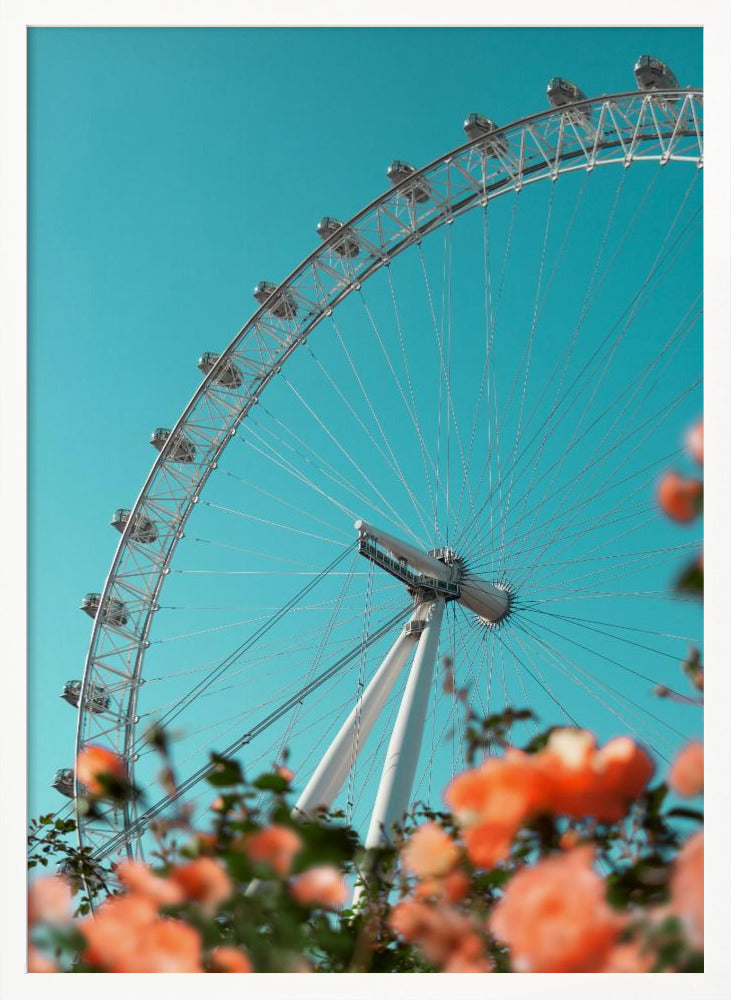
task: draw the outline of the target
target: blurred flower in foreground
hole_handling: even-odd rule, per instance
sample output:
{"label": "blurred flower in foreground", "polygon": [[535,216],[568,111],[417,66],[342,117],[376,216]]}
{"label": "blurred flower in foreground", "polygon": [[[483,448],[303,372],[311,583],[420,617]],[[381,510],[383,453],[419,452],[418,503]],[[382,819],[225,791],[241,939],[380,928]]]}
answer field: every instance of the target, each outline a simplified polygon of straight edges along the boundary
{"label": "blurred flower in foreground", "polygon": [[471,918],[451,907],[443,905],[439,906],[413,899],[407,899],[394,906],[388,921],[391,929],[407,941],[416,944],[426,960],[446,972],[488,972],[492,970],[492,962],[485,956],[482,941]]}
{"label": "blurred flower in foreground", "polygon": [[702,510],[703,484],[698,480],[684,477],[675,472],[667,472],[659,484],[657,494],[659,504],[664,513],[677,522],[686,523],[692,521]]}
{"label": "blurred flower in foreground", "polygon": [[593,870],[593,851],[591,847],[581,847],[540,862],[531,868],[524,869],[514,876],[489,920],[490,930],[510,947],[513,967],[517,972],[596,972],[606,958],[622,928],[623,920],[605,901],[605,883]]}
{"label": "blurred flower in foreground", "polygon": [[54,875],[37,879],[30,885],[28,892],[28,922],[30,926],[40,923],[52,925],[62,925],[71,921],[72,917],[72,891],[68,879],[61,875]]}
{"label": "blurred flower in foreground", "polygon": [[235,973],[249,973],[254,972],[249,958],[240,949],[227,946],[219,946],[212,951],[209,958],[210,967],[212,972]]}
{"label": "blurred flower in foreground", "polygon": [[653,765],[648,755],[629,738],[620,736],[599,749],[592,733],[578,729],[557,729],[552,732],[543,750],[532,755],[510,747],[502,758],[488,758],[481,766],[458,775],[447,788],[445,798],[463,832],[468,855],[475,865],[488,868],[508,857],[514,838],[521,825],[537,814],[565,815],[575,818],[591,817],[602,822],[616,822],[625,816],[632,802],[645,788],[653,773]]}
{"label": "blurred flower in foreground", "polygon": [[121,758],[111,751],[101,746],[91,745],[86,747],[78,754],[76,764],[76,773],[78,781],[82,784],[94,795],[103,795],[109,791],[109,781],[117,783],[126,781],[126,768]]}
{"label": "blurred flower in foreground", "polygon": [[133,861],[125,861],[119,863],[116,870],[120,880],[129,893],[136,893],[147,898],[153,903],[160,906],[175,905],[181,903],[185,898],[185,894],[181,886],[171,880],[155,875],[145,863]]}
{"label": "blurred flower in foreground", "polygon": [[698,464],[703,465],[704,457],[704,437],[703,420],[700,420],[687,431],[685,439],[686,448],[691,456]]}
{"label": "blurred flower in foreground", "polygon": [[285,876],[289,873],[294,859],[302,847],[302,839],[292,828],[280,825],[274,824],[246,838],[243,845],[246,853],[252,861],[268,865],[278,875]]}
{"label": "blurred flower in foreground", "polygon": [[201,857],[191,863],[174,868],[171,874],[171,879],[182,891],[187,898],[199,903],[207,911],[212,914],[219,905],[231,896],[233,887],[227,872],[219,862],[209,857]]}
{"label": "blurred flower in foreground", "polygon": [[699,831],[689,839],[676,859],[671,880],[671,908],[681,920],[692,945],[699,950],[703,948],[704,934],[704,840],[703,831]]}
{"label": "blurred flower in foreground", "polygon": [[290,884],[290,891],[293,897],[303,906],[317,906],[329,909],[337,909],[344,905],[348,894],[347,887],[339,869],[332,866],[320,866],[309,869],[298,876]]}
{"label": "blurred flower in foreground", "polygon": [[668,779],[670,787],[680,795],[684,797],[692,797],[702,792],[704,784],[704,753],[703,744],[697,741],[688,744],[677,755],[672,766]]}
{"label": "blurred flower in foreground", "polygon": [[402,861],[407,869],[419,878],[428,878],[446,875],[455,865],[459,858],[459,850],[453,839],[435,823],[431,822],[423,825],[412,835],[401,852]]}

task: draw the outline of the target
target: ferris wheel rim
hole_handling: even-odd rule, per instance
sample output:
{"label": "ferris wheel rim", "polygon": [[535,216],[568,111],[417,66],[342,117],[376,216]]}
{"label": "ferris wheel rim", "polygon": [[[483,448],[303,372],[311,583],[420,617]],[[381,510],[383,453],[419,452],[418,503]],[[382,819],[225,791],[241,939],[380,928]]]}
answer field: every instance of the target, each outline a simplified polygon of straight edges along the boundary
{"label": "ferris wheel rim", "polygon": [[[369,265],[343,288],[328,306],[314,315],[263,372],[257,390],[238,397],[223,389],[221,401],[222,436],[204,462],[194,464],[201,474],[191,481],[164,555],[150,574],[155,584],[144,592],[145,608],[141,615],[141,627],[135,635],[115,627],[115,634],[126,638],[126,645],[116,652],[135,658],[132,673],[119,673],[129,693],[126,713],[117,713],[113,731],[124,734],[124,756],[132,774],[135,763],[128,759],[134,733],[137,698],[151,626],[162,586],[186,523],[200,495],[236,429],[282,366],[317,326],[359,286],[399,254],[468,210],[536,181],[557,179],[560,174],[575,170],[622,164],[627,167],[640,160],[666,163],[691,161],[702,167],[702,121],[694,101],[702,102],[702,90],[697,87],[651,93],[625,92],[589,99],[565,109],[553,109],[526,116],[495,131],[495,135],[509,137],[524,129],[557,124],[561,130],[577,111],[618,108],[636,112],[639,121],[667,99],[681,101],[691,109],[699,153],[681,158],[664,149],[652,156],[633,155],[635,149],[664,138],[671,144],[676,137],[693,135],[678,129],[642,136],[637,129],[631,139],[629,159],[614,117],[606,111],[616,130],[595,148],[623,150],[624,156],[575,164],[586,152],[560,147],[560,154],[531,180],[522,160],[519,172],[489,191],[486,184],[471,193],[467,203],[455,207],[448,198],[423,226],[410,228],[411,238],[405,239],[387,254],[372,255]],[[117,573],[126,551],[141,549],[132,536],[136,517],[144,514],[154,485],[168,469],[172,442],[190,428],[196,409],[216,385],[216,373],[235,358],[237,349],[262,326],[266,328],[269,307],[266,300],[253,314],[219,356],[216,364],[205,376],[172,428],[167,442],[155,460],[130,513],[116,549],[99,600],[84,666],[79,702],[76,742],[76,754],[85,746],[85,731],[89,715],[87,695],[95,668],[114,669],[100,662],[97,653],[99,640],[110,627],[102,621],[101,609],[120,591]],[[343,224],[344,230],[358,232],[358,227],[370,214],[405,196],[417,180],[428,182],[435,172],[448,166],[462,156],[480,152],[481,138],[459,146],[437,158],[372,201]],[[281,302],[296,289],[296,282],[313,263],[332,255],[339,238],[335,233],[298,264],[271,296]],[[86,823],[80,815],[77,824],[80,844],[85,844]],[[118,820],[122,830],[132,822],[129,809]],[[234,397],[236,406],[226,404]],[[75,776],[74,795],[78,794]]]}

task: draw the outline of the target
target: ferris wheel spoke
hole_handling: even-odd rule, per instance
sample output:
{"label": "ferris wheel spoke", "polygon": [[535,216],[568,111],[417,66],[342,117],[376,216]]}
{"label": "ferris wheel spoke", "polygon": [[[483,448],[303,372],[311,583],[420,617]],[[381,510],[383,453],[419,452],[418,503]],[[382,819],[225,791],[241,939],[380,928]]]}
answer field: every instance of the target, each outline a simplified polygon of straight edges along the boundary
{"label": "ferris wheel spoke", "polygon": [[[647,725],[647,717],[657,718],[644,708],[582,667],[564,653],[559,651],[549,643],[523,627],[522,632],[540,650],[548,666],[553,668],[597,702],[602,708],[616,718],[643,742],[648,742],[659,757],[669,763],[664,754],[658,749],[657,744],[668,745],[668,740],[661,732]],[[630,713],[635,712],[641,717],[642,724]],[[648,733],[652,734],[648,739]]]}
{"label": "ferris wheel spoke", "polygon": [[318,516],[303,506],[296,505],[286,500],[282,497],[251,482],[245,478],[234,474],[226,470],[225,474],[232,480],[245,486],[247,490],[257,493],[272,502],[293,511],[298,515],[309,519],[337,533],[349,538],[349,534],[341,525],[337,525]]}
{"label": "ferris wheel spoke", "polygon": [[346,549],[350,547],[347,542],[343,542],[317,533],[298,528],[293,525],[278,522],[240,510],[201,499],[200,504],[209,508],[241,518],[263,524],[275,528],[326,542],[330,545]]}
{"label": "ferris wheel spoke", "polygon": [[[558,525],[549,539],[524,570],[526,576],[537,566],[540,560],[550,547],[559,542],[559,553],[565,544],[566,534],[574,531],[577,524],[576,520],[569,520],[567,515],[574,514],[596,501],[600,505],[607,497],[616,488],[650,472],[631,493],[626,496],[625,505],[639,494],[644,495],[650,492],[654,480],[657,474],[657,468],[667,461],[668,456],[664,456],[622,479],[617,479],[618,467],[612,469],[601,485],[591,496],[580,501],[573,508],[569,508],[558,520]],[[677,402],[658,419],[658,424],[650,427],[644,439],[653,435],[659,423],[665,420],[671,411],[677,406]],[[617,506],[606,512],[598,511],[596,517],[597,523],[603,520],[607,513],[614,514]],[[625,467],[643,442],[640,442],[624,460]],[[597,465],[601,463],[602,459],[598,459]]]}
{"label": "ferris wheel spoke", "polygon": [[[687,197],[692,187],[692,183],[688,190],[658,253],[642,284],[630,303],[625,309],[619,321],[614,324],[573,379],[569,386],[534,433],[522,451],[515,459],[516,465],[527,455],[545,426],[552,426],[554,432],[582,395],[583,389],[576,393],[558,418],[552,423],[558,412],[593,364],[602,358],[602,352],[623,320],[629,315],[636,316],[637,307],[654,281],[654,290],[658,287],[656,279],[659,274],[662,281],[667,277],[669,270],[662,271],[662,266],[676,249],[686,239],[697,212],[668,248],[667,243]],[[474,534],[475,525],[473,518],[468,524],[466,531]],[[520,478],[527,469],[524,464],[516,479]],[[626,329],[626,323],[619,335],[623,336]],[[482,509],[493,499],[488,497]]]}
{"label": "ferris wheel spoke", "polygon": [[[591,682],[586,689],[591,695],[593,686],[598,686],[607,694],[624,703],[637,711],[645,723],[645,718],[651,718],[663,729],[685,739],[687,735],[677,729],[666,720],[656,715],[648,709],[646,705],[640,705],[628,696],[626,692],[613,688],[604,678],[600,679],[585,667],[581,666],[564,652],[560,651],[542,636],[537,636],[530,627],[522,622],[521,627],[537,644],[550,652],[552,658],[557,665],[569,665]],[[660,741],[669,746],[669,737],[660,735],[660,729],[655,731]],[[626,710],[618,716],[622,721],[626,721]],[[593,651],[599,658],[606,659],[603,655]],[[660,757],[664,756],[655,748]],[[637,735],[642,735],[634,729]],[[614,665],[618,665],[614,660]]]}
{"label": "ferris wheel spoke", "polygon": [[[363,418],[359,415],[346,395],[319,360],[309,345],[307,350],[331,388],[344,405],[377,452],[383,459],[390,471],[396,475],[406,489],[412,502],[416,506],[417,502],[392,454],[387,454],[371,432]],[[417,506],[417,516],[419,507]],[[360,383],[364,393],[365,391]],[[422,516],[422,525],[424,524]]]}
{"label": "ferris wheel spoke", "polygon": [[[683,552],[700,548],[701,540],[670,546],[665,546],[650,550],[636,551],[617,553],[613,552],[596,555],[591,554],[608,543],[603,543],[572,559],[555,560],[542,563],[540,569],[530,577],[532,587],[536,589],[544,589],[543,578],[547,576],[557,581],[553,584],[544,586],[546,590],[555,589],[578,579],[585,579],[595,574],[584,575],[580,577],[564,579],[556,578],[556,571],[563,567],[574,567],[578,565],[587,565],[591,563],[602,563],[606,564],[608,560],[627,559],[623,567],[645,559],[650,560],[657,556],[663,556],[669,553]],[[609,541],[614,542],[616,538]]]}
{"label": "ferris wheel spoke", "polygon": [[[425,522],[422,508],[401,469],[386,431],[367,390],[334,316],[330,316],[330,320],[338,342],[344,355],[381,438],[388,453],[387,458],[378,445],[379,452],[386,459],[387,463],[405,491],[419,521],[429,537],[428,532],[428,526]],[[424,542],[409,528],[408,532],[420,545]]]}
{"label": "ferris wheel spoke", "polygon": [[[564,717],[574,726],[578,726],[576,719],[570,714],[562,703],[550,689],[547,684],[532,668],[528,667],[526,663],[519,658],[505,637],[500,635],[499,630],[496,634],[498,641],[516,662],[520,661],[522,667],[534,681],[549,697],[559,709]],[[501,666],[505,663],[501,655]],[[507,706],[507,697],[505,703]]]}
{"label": "ferris wheel spoke", "polygon": [[[620,439],[609,449],[602,454],[594,453],[594,463],[588,461],[581,470],[560,487],[555,490],[549,499],[554,499],[562,495],[573,495],[576,491],[576,485],[590,472],[603,466],[606,460],[640,431],[645,430],[645,434],[628,455],[620,456],[620,464],[626,468],[633,457],[659,426],[668,418],[696,387],[698,383],[695,383]],[[621,479],[616,479],[617,467],[612,468],[598,487],[589,496],[583,495],[571,506],[561,508],[556,526],[556,516],[533,529],[533,537],[541,537],[540,533],[553,523],[555,527],[550,539],[546,544],[546,549],[561,532],[570,529],[573,525],[568,516],[575,515],[596,500],[602,501],[608,494],[664,462],[671,460],[679,454],[680,448],[654,459],[648,464]],[[645,484],[641,483],[633,492],[625,496],[625,502],[632,500],[638,492],[645,488]]]}
{"label": "ferris wheel spoke", "polygon": [[[634,399],[636,393],[656,364],[664,355],[673,342],[682,334],[687,333],[684,329],[686,315],[670,337],[663,348],[647,368],[634,381],[628,388],[622,390],[617,398],[611,402],[589,426],[577,437],[578,432],[584,422],[585,416],[590,410],[591,401],[584,407],[582,415],[569,444],[559,459],[554,465],[554,474],[545,492],[548,499],[553,497],[556,493],[549,493],[566,459],[573,449],[593,428],[599,424],[602,418],[616,410],[616,405],[624,394],[634,387],[635,393],[618,413],[610,429],[596,447],[601,449],[609,435],[616,426],[630,404]],[[615,355],[616,351],[612,351],[605,363],[603,372],[599,378],[594,384],[593,400],[604,378]],[[605,458],[625,442],[631,435],[627,435],[617,441],[612,449],[603,456]],[[699,383],[700,379],[676,398],[676,405]],[[586,473],[588,468],[596,468],[590,460],[577,478]],[[649,422],[645,420],[635,431],[640,429]],[[621,335],[623,337],[628,327],[626,326]]]}
{"label": "ferris wheel spoke", "polygon": [[[528,529],[530,533],[541,510],[552,499],[568,487],[572,486],[590,472],[594,472],[594,478],[607,459],[639,430],[652,422],[647,421],[635,428],[632,432],[617,440],[613,446],[597,458],[598,452],[605,444],[609,435],[616,427],[619,421],[625,414],[630,402],[635,398],[640,386],[653,368],[682,330],[684,323],[681,324],[671,336],[662,350],[655,358],[645,371],[635,382],[635,392],[623,409],[619,411],[611,427],[593,450],[592,458],[585,465],[570,481],[551,493],[546,490],[543,500],[532,509],[533,519]],[[660,423],[670,415],[678,404],[699,384],[700,379],[653,416],[658,419]],[[584,432],[579,439],[587,434],[600,422],[601,418],[615,408],[617,397]],[[647,438],[643,438],[629,455],[621,459],[624,465],[633,456]],[[640,400],[640,406],[644,406],[651,391]],[[525,515],[514,524],[514,529],[518,528]],[[608,482],[614,471],[604,479],[604,483]],[[548,488],[554,483],[558,468]],[[565,454],[560,463],[564,464]],[[576,447],[577,441],[572,447]],[[624,389],[620,396],[624,394]]]}
{"label": "ferris wheel spoke", "polygon": [[[657,567],[667,561],[676,559],[673,548],[669,548],[664,551],[648,556],[638,556],[623,563],[620,569],[615,565],[602,568],[589,573],[562,579],[557,577],[555,583],[542,585],[534,583],[531,589],[547,593],[554,591],[572,592],[573,585],[580,584],[583,588],[588,580],[592,580],[592,586],[604,586],[608,583],[618,580],[627,579],[629,575],[641,573],[643,569],[652,566]],[[530,588],[525,588],[528,593]]]}
{"label": "ferris wheel spoke", "polygon": [[[505,528],[510,515],[511,502],[514,484],[516,459],[520,446],[523,424],[526,394],[530,377],[536,331],[539,315],[539,305],[544,275],[556,186],[554,182],[550,188],[544,231],[540,255],[530,330],[525,352],[519,370],[523,376],[515,439],[509,461],[510,467],[510,476],[502,519],[501,547],[501,562],[504,566],[506,541]],[[509,400],[506,409],[511,405]]]}
{"label": "ferris wheel spoke", "polygon": [[[637,648],[646,650],[660,656],[670,659],[677,664],[678,660],[677,654],[671,653],[643,643],[638,642],[625,636],[617,635],[587,623],[586,620],[569,615],[555,614],[553,617],[571,624],[576,624],[588,631],[593,632]],[[523,613],[530,615],[531,611],[528,609]]]}
{"label": "ferris wheel spoke", "polygon": [[[250,448],[267,459],[275,466],[290,474],[295,480],[306,485],[323,498],[327,500],[350,517],[355,518],[355,513],[310,479],[294,464],[284,457],[258,434],[253,431],[253,436],[263,444],[262,449],[248,439],[244,443]],[[298,457],[303,459],[308,465],[315,467],[318,472],[341,489],[345,490],[358,500],[379,513],[384,518],[399,528],[403,527],[403,522],[395,512],[391,513],[382,509],[373,500],[349,483],[341,476],[335,475],[329,463],[324,463],[327,468],[320,467],[309,458],[298,453],[296,449],[292,449]],[[280,440],[284,447],[292,447],[275,434],[275,439]],[[291,432],[294,439],[298,437]]]}

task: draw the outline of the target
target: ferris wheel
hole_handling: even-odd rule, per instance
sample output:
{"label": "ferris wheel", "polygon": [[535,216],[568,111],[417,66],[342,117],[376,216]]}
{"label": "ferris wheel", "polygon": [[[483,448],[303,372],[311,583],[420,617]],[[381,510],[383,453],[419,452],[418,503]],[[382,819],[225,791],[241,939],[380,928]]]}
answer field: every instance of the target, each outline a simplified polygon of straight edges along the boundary
{"label": "ferris wheel", "polygon": [[[681,432],[702,410],[701,236],[702,90],[679,87],[668,66],[643,56],[634,67],[638,90],[590,99],[559,77],[548,84],[549,109],[502,127],[476,113],[463,123],[467,141],[420,169],[392,161],[387,192],[344,222],[325,216],[315,228],[321,243],[283,280],[255,285],[256,311],[224,349],[199,357],[203,379],[178,418],[152,432],[156,459],[132,507],[116,510],[111,523],[122,534],[103,588],[82,602],[94,623],[82,679],[67,682],[62,696],[78,709],[76,751],[95,743],[119,753],[145,799],[92,816],[78,815],[78,839],[96,858],[143,857],[149,823],[174,809],[178,797],[205,811],[211,750],[239,757],[249,774],[290,757],[300,814],[338,807],[375,847],[416,801],[438,807],[445,782],[464,766],[463,713],[487,714],[529,706],[538,718],[519,725],[587,724],[600,733],[631,732],[664,761],[699,723],[681,698],[657,700],[655,686],[671,687],[690,645],[700,645],[701,614],[672,590],[673,569],[701,546],[692,528],[672,526],[655,510],[654,482],[666,467],[682,460]],[[154,721],[169,729],[182,780],[173,796],[156,795],[156,761],[143,735]],[[70,768],[58,772],[53,784],[74,801],[81,788]]]}

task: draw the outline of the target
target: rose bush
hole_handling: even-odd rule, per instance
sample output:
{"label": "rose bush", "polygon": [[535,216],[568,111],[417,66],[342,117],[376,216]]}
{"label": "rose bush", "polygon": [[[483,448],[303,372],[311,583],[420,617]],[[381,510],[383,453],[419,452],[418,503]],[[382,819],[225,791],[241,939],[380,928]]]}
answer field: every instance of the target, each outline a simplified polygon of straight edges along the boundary
{"label": "rose bush", "polygon": [[[324,814],[316,820],[292,815],[292,771],[281,763],[249,782],[237,762],[211,754],[209,825],[193,825],[185,805],[150,828],[156,840],[155,865],[127,860],[105,866],[66,841],[76,823],[46,815],[30,824],[30,868],[60,859],[63,873],[34,879],[28,893],[29,972],[480,972],[695,972],[703,970],[703,816],[693,802],[673,806],[669,791],[683,799],[696,798],[703,790],[703,745],[695,740],[679,750],[666,781],[657,781],[650,754],[627,735],[600,746],[592,733],[578,728],[553,728],[518,748],[510,737],[515,723],[533,718],[529,710],[507,710],[478,721],[467,711],[467,769],[454,777],[444,792],[444,812],[415,808],[386,849],[366,853],[341,813]],[[99,804],[139,795],[128,783],[122,761],[105,748],[88,746],[75,764],[85,793],[78,807],[100,818]],[[670,473],[659,486],[659,502],[670,518],[684,523],[700,514],[702,483]],[[664,687],[656,694],[701,704],[704,672],[696,649],[681,666],[696,694],[692,698]],[[147,740],[163,757],[163,787],[169,792],[177,786],[165,732],[153,727]],[[677,585],[702,595],[702,563],[695,559]],[[691,457],[703,464],[702,423],[686,439]],[[446,669],[445,688],[456,694],[451,662]],[[349,903],[355,886],[361,887],[358,904]]]}

